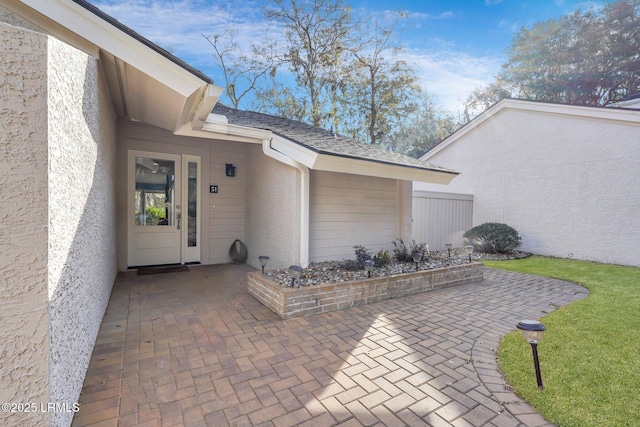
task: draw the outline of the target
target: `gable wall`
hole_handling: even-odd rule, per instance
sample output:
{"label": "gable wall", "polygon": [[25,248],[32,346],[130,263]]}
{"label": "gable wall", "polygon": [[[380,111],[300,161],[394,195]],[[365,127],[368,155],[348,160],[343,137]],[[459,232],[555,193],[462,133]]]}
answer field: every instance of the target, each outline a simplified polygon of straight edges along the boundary
{"label": "gable wall", "polygon": [[506,223],[516,228],[523,238],[522,249],[538,254],[631,265],[640,265],[634,249],[637,243],[633,237],[640,226],[640,216],[634,214],[640,210],[640,183],[638,168],[640,161],[640,127],[626,122],[616,122],[570,116],[551,115],[518,110],[505,110],[427,160],[462,172],[449,186],[427,185],[416,183],[416,189],[474,194],[473,226],[489,221]]}
{"label": "gable wall", "polygon": [[363,245],[376,253],[382,249],[390,250],[397,231],[397,205],[398,189],[397,180],[318,171],[311,171],[310,214],[310,261],[315,262],[327,260],[355,259],[353,245]]}

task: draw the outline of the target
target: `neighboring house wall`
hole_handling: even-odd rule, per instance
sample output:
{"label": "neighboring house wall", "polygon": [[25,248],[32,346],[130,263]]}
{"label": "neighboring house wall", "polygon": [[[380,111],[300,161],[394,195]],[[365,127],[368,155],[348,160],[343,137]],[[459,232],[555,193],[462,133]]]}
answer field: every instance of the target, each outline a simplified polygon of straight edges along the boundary
{"label": "neighboring house wall", "polygon": [[424,156],[426,160],[460,171],[461,175],[448,186],[431,186],[416,184],[416,189],[474,193],[474,226],[489,221],[506,223],[515,228],[523,238],[522,249],[539,254],[638,266],[636,230],[640,229],[640,186],[638,167],[640,163],[640,127],[637,113],[598,111],[584,107],[532,105],[521,109],[504,109],[435,154]]}
{"label": "neighboring house wall", "polygon": [[[246,159],[247,144],[209,139],[176,136],[168,131],[141,123],[133,122],[120,118],[119,123],[120,132],[118,154],[118,219],[119,269],[123,271],[127,269],[127,160],[128,150],[136,150],[175,154],[186,154],[200,156],[202,167],[201,222],[202,232],[201,236],[202,244],[201,260],[203,264],[231,263],[228,252],[231,245],[235,239],[246,240],[246,222],[245,213],[247,208],[246,193],[247,179],[250,169]],[[226,163],[232,163],[236,168],[235,177],[226,177],[225,172]],[[209,193],[209,185],[217,185],[219,192],[214,194]]]}
{"label": "neighboring house wall", "polygon": [[428,243],[430,250],[447,250],[446,244],[450,243],[455,247],[462,247],[464,240],[462,236],[464,232],[472,228],[473,204],[473,195],[436,192],[414,191],[413,196],[413,220],[412,239],[421,243]]}
{"label": "neighboring house wall", "polygon": [[247,233],[248,263],[257,268],[261,268],[257,256],[264,255],[271,257],[267,269],[287,268],[291,265],[300,263],[300,172],[290,166],[281,163],[265,155],[260,145],[252,145],[247,147],[249,168],[247,182]]}
{"label": "neighboring house wall", "polygon": [[385,249],[391,249],[396,236],[398,225],[397,215],[398,185],[396,180],[330,172],[311,171],[310,211],[310,262],[329,260],[355,259],[353,245],[362,245],[375,252]]}
{"label": "neighboring house wall", "polygon": [[[0,23],[0,98],[2,102],[0,106],[0,162],[2,210],[0,216],[0,326],[0,403],[46,403],[49,399],[49,323],[47,277],[47,241],[48,219],[47,192],[48,152],[47,119],[47,36]],[[48,425],[49,413],[24,413],[2,413],[3,425]]]}
{"label": "neighboring house wall", "polygon": [[[50,376],[50,401],[70,404],[78,401],[95,342],[117,272],[116,249],[115,182],[116,118],[98,60],[51,37],[49,43],[48,87],[49,91],[49,253]],[[69,425],[74,413],[64,412],[52,412],[51,425]]]}

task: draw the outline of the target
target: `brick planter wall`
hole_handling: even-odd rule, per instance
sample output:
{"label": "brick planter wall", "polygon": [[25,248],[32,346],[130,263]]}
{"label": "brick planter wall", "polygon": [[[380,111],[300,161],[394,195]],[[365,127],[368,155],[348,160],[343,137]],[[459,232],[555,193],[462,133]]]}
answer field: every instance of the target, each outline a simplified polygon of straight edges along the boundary
{"label": "brick planter wall", "polygon": [[327,284],[296,288],[284,287],[265,277],[259,272],[248,273],[248,292],[259,301],[270,309],[283,319],[312,315],[409,295],[483,280],[484,265],[480,263],[472,263],[463,265],[376,278],[367,279],[356,281]]}

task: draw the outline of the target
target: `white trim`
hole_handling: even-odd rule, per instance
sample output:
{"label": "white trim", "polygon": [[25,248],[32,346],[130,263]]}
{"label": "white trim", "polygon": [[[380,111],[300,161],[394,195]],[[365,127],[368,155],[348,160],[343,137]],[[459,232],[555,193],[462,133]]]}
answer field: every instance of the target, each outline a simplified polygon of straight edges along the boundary
{"label": "white trim", "polygon": [[413,197],[426,198],[436,199],[459,200],[473,200],[475,195],[469,194],[455,193],[441,192],[431,191],[413,190]]}
{"label": "white trim", "polygon": [[504,99],[499,102],[481,114],[465,126],[450,136],[445,140],[419,159],[427,161],[445,150],[457,141],[481,126],[486,122],[497,116],[507,110],[512,110],[523,111],[541,114],[572,117],[594,120],[598,120],[610,122],[622,122],[632,125],[640,125],[640,110],[625,110],[613,108],[593,107],[559,104],[553,104],[530,101],[510,99]]}
{"label": "white trim", "polygon": [[[201,262],[202,258],[202,230],[201,226],[202,222],[202,205],[204,198],[202,192],[202,162],[200,156],[182,154],[182,193],[181,210],[183,217],[182,237],[181,264],[193,262]],[[197,167],[196,208],[196,247],[188,247],[189,235],[189,215],[189,192],[189,168],[188,170],[189,163],[196,163]]]}

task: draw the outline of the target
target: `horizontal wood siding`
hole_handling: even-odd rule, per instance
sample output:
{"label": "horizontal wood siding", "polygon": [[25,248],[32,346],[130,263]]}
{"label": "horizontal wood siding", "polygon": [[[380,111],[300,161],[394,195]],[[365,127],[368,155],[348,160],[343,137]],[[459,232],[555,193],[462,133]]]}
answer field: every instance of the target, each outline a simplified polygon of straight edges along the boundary
{"label": "horizontal wood siding", "polygon": [[353,245],[363,245],[372,250],[377,251],[390,248],[396,232],[396,209],[397,187],[396,180],[326,172],[311,171],[310,217],[310,262],[328,260],[355,259]]}
{"label": "horizontal wood siding", "polygon": [[446,250],[446,243],[452,243],[454,247],[461,247],[463,243],[462,233],[472,228],[473,204],[473,196],[469,195],[419,191],[413,191],[413,216],[412,239],[418,242],[427,243],[431,250]]}
{"label": "horizontal wood siding", "polygon": [[[209,232],[208,236],[210,250],[208,263],[214,264],[231,262],[228,254],[229,248],[237,238],[246,244],[246,181],[248,172],[246,158],[246,144],[218,141],[213,141],[210,145],[209,167],[210,181],[204,185],[205,199],[208,199],[210,212],[209,219]],[[226,163],[232,163],[235,167],[235,177],[226,177]],[[218,185],[218,194],[209,193],[209,185]]]}
{"label": "horizontal wood siding", "polygon": [[[246,179],[247,175],[246,144],[242,143],[208,139],[176,136],[165,130],[144,124],[120,119],[121,136],[118,155],[119,159],[118,171],[120,178],[118,197],[119,222],[126,225],[119,225],[119,240],[125,244],[119,246],[120,253],[120,265],[126,265],[126,244],[127,234],[126,230],[127,182],[127,150],[138,150],[164,153],[196,155],[201,157],[202,175],[201,213],[202,217],[202,242],[201,263],[206,264],[231,263],[228,253],[230,247],[235,239],[246,240]],[[232,163],[236,168],[236,177],[227,177],[225,171],[225,163]],[[209,193],[209,185],[218,185],[218,194]]]}

